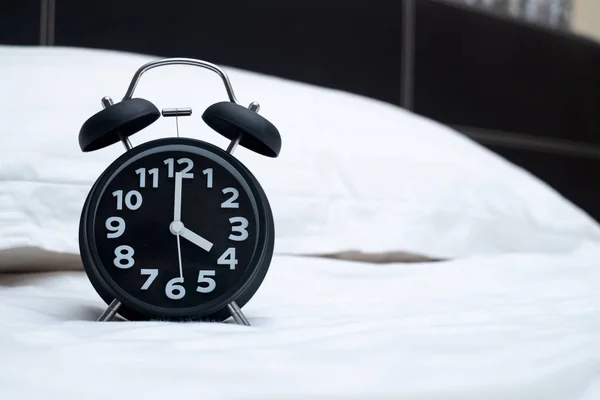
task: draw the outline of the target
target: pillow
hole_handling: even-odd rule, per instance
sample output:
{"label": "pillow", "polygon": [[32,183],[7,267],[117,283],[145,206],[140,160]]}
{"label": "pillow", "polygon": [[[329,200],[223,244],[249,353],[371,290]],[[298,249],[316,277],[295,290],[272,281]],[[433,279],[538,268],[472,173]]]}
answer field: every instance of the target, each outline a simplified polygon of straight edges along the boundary
{"label": "pillow", "polygon": [[[572,250],[584,242],[600,240],[600,230],[595,221],[537,178],[446,126],[400,108],[360,96],[226,67],[238,100],[245,105],[258,100],[261,114],[278,126],[283,142],[280,157],[272,160],[239,147],[235,154],[256,176],[269,197],[276,221],[276,253],[314,255],[358,252],[364,254],[414,253],[434,258],[464,257],[484,253],[527,252],[562,252]],[[4,95],[0,100],[0,250],[27,248],[66,254],[78,254],[78,226],[82,204],[95,179],[124,150],[120,144],[91,153],[81,153],[76,136],[84,120],[101,109],[100,98],[111,95],[115,102],[122,98],[137,68],[156,57],[89,49],[4,46],[0,48],[0,88]],[[228,141],[206,126],[199,115],[211,104],[228,98],[219,76],[207,70],[185,66],[171,66],[147,71],[143,76],[133,96],[147,98],[160,108],[192,106],[193,116],[179,119],[179,135],[205,140],[226,148]],[[130,138],[134,145],[161,137],[176,135],[175,120],[163,118]]]}

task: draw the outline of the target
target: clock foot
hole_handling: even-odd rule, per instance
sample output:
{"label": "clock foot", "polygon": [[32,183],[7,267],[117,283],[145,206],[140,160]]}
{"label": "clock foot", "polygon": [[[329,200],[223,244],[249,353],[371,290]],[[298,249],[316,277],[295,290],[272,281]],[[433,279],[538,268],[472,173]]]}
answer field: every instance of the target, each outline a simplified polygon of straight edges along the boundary
{"label": "clock foot", "polygon": [[233,301],[227,305],[228,309],[232,315],[232,316],[234,320],[237,324],[242,325],[250,326],[249,322],[235,301]]}
{"label": "clock foot", "polygon": [[114,299],[107,308],[98,319],[99,322],[109,321],[113,320],[113,319],[117,313],[117,312],[121,305],[121,302],[116,299]]}

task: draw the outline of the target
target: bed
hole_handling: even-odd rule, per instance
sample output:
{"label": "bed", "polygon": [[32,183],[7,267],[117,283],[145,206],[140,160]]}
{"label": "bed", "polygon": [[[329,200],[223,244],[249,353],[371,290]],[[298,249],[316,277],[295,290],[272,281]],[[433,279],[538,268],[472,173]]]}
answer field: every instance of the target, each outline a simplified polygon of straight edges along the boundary
{"label": "bed", "polygon": [[[272,161],[241,150],[235,155],[255,173],[272,203],[276,226],[276,250],[267,278],[253,299],[242,309],[253,326],[240,326],[233,323],[189,323],[96,321],[107,306],[94,290],[81,267],[77,237],[80,211],[92,184],[109,163],[124,151],[117,145],[87,155],[79,149],[76,135],[85,119],[99,110],[102,96],[121,98],[136,68],[162,54],[62,46],[1,45],[0,50],[0,90],[11,95],[0,98],[0,332],[0,399],[210,398],[301,399],[311,398],[404,399],[596,399],[600,397],[599,288],[600,225],[589,213],[544,180],[448,125],[379,98],[223,64],[241,102],[259,101],[262,113],[281,130],[283,144],[280,156]],[[139,96],[151,99],[161,108],[188,107],[199,111],[225,96],[221,82],[210,74],[181,66],[150,71],[137,88]],[[228,142],[209,130],[198,117],[179,121],[180,135],[198,138],[226,147]],[[176,133],[172,120],[163,119],[131,138],[134,145]]]}

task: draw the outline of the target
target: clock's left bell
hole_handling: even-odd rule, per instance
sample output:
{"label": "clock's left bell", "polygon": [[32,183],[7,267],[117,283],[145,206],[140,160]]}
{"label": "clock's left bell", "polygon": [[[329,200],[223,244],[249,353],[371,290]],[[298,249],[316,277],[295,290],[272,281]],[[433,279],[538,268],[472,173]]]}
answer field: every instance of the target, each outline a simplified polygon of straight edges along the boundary
{"label": "clock's left bell", "polygon": [[80,147],[83,152],[89,152],[100,149],[121,141],[125,144],[126,148],[130,148],[128,137],[147,127],[160,117],[160,113],[156,106],[147,100],[139,98],[127,99],[113,105],[111,98],[105,97],[102,100],[103,109],[89,118],[81,127],[78,138]]}

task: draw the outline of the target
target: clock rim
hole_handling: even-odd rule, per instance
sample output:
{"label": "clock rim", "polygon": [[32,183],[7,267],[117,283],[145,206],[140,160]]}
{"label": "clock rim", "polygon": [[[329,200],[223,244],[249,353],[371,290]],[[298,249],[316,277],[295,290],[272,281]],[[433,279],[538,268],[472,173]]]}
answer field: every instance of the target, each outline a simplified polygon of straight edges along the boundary
{"label": "clock rim", "polygon": [[[233,300],[241,308],[250,301],[266,277],[272,259],[274,247],[274,221],[271,208],[267,196],[256,178],[244,164],[232,155],[217,146],[201,140],[190,138],[162,138],[143,143],[124,153],[111,163],[97,179],[89,192],[83,207],[80,220],[79,239],[80,252],[84,269],[93,287],[108,306],[115,298],[122,303],[117,313],[128,320],[136,321],[157,319],[162,320],[197,320],[222,321],[232,316],[227,307]],[[94,210],[107,186],[111,177],[125,164],[138,154],[170,145],[181,145],[195,147],[209,152],[227,163],[241,175],[249,189],[256,207],[255,213],[259,225],[254,253],[244,273],[240,278],[243,282],[237,285],[235,289],[220,296],[223,300],[217,302],[213,300],[214,305],[208,309],[204,305],[179,309],[175,308],[156,307],[140,300],[134,295],[125,291],[112,278],[92,246],[94,234]],[[154,312],[162,309],[167,312]],[[197,311],[192,315],[191,310]]]}

